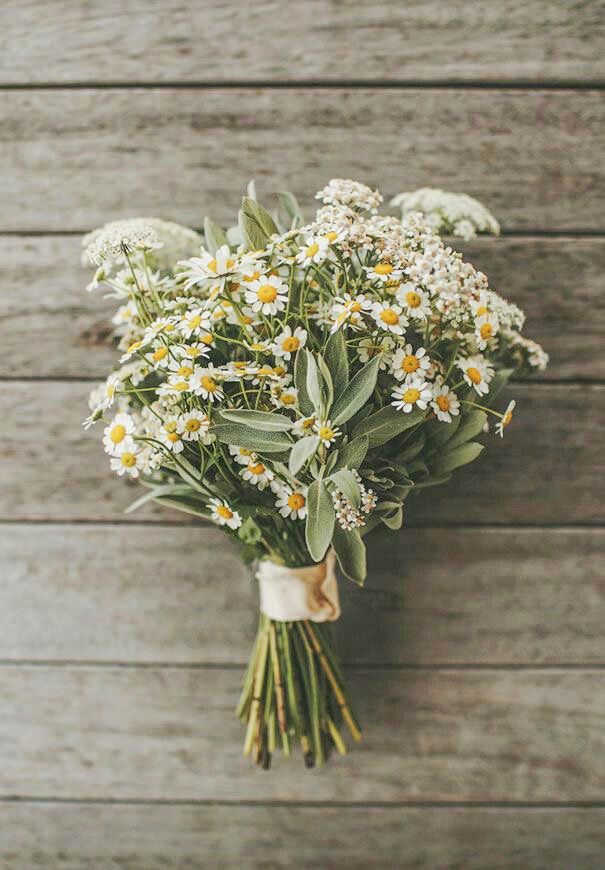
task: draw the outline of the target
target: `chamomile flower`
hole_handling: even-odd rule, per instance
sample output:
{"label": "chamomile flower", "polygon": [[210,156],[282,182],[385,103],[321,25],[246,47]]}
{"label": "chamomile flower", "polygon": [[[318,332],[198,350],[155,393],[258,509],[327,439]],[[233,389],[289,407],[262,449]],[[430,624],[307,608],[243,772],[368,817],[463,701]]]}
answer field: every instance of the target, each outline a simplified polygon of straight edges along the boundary
{"label": "chamomile flower", "polygon": [[331,420],[319,421],[315,423],[314,428],[320,439],[321,443],[328,447],[335,442],[338,437],[342,434],[340,429],[332,425]]}
{"label": "chamomile flower", "polygon": [[255,454],[251,451],[245,448],[233,445],[229,445],[229,451],[237,463],[243,465],[247,465],[255,458]]}
{"label": "chamomile flower", "polygon": [[398,348],[394,353],[391,364],[391,369],[394,376],[397,380],[408,380],[418,374],[426,378],[431,366],[431,362],[423,346],[414,351],[411,344],[406,344],[404,348]]}
{"label": "chamomile flower", "polygon": [[129,415],[124,413],[118,413],[112,422],[104,430],[103,444],[107,453],[114,455],[118,455],[127,450],[132,451],[135,446],[132,436],[135,432],[136,428],[133,418]]}
{"label": "chamomile flower", "polygon": [[105,410],[112,406],[115,398],[116,392],[121,383],[121,377],[116,373],[112,373],[106,380],[100,403],[98,407],[101,410]]}
{"label": "chamomile flower", "polygon": [[110,462],[111,469],[115,471],[120,476],[125,474],[136,479],[143,466],[143,458],[141,453],[137,452],[135,446],[131,449],[123,452],[116,456],[112,456]]}
{"label": "chamomile flower", "polygon": [[273,390],[271,398],[276,407],[282,407],[288,409],[295,407],[298,401],[298,391],[293,388],[283,388],[278,386],[277,388]]}
{"label": "chamomile flower", "polygon": [[285,308],[287,299],[288,289],[288,285],[284,283],[280,277],[276,275],[270,275],[254,281],[245,287],[245,299],[247,304],[251,307],[254,312],[259,312],[265,315],[274,315]]}
{"label": "chamomile flower", "polygon": [[333,324],[331,331],[333,333],[343,326],[348,325],[358,329],[361,325],[361,316],[365,312],[371,311],[373,303],[362,294],[352,297],[348,292],[342,296],[336,297],[335,302],[332,306],[330,314]]}
{"label": "chamomile flower", "polygon": [[475,334],[477,345],[480,350],[484,350],[487,346],[487,342],[497,334],[499,325],[498,319],[497,315],[488,312],[478,317],[475,321]]}
{"label": "chamomile flower", "polygon": [[474,317],[478,318],[485,314],[489,313],[489,298],[486,292],[481,292],[477,298],[469,298],[469,304]]}
{"label": "chamomile flower", "polygon": [[406,314],[413,319],[424,320],[431,313],[431,308],[429,295],[423,290],[408,282],[400,287],[396,297]]}
{"label": "chamomile flower", "polygon": [[223,245],[213,255],[208,251],[202,249],[201,256],[182,261],[180,265],[186,267],[182,273],[186,280],[184,286],[185,291],[198,284],[210,281],[218,281],[222,285],[226,277],[234,272],[237,262],[235,257],[231,254],[228,245]]}
{"label": "chamomile flower", "polygon": [[202,396],[202,398],[212,402],[221,401],[224,397],[224,393],[220,381],[221,373],[216,370],[211,363],[207,368],[200,368],[196,367],[189,381],[191,390],[194,394]]}
{"label": "chamomile flower", "polygon": [[464,379],[469,386],[473,387],[479,395],[483,395],[487,394],[489,390],[489,386],[494,374],[494,370],[489,365],[485,358],[481,356],[475,356],[464,359],[459,359],[456,364],[458,368],[463,372]]}
{"label": "chamomile flower", "polygon": [[442,383],[435,383],[433,386],[433,395],[431,405],[438,420],[448,423],[452,422],[452,416],[459,416],[460,403],[455,393],[451,391],[449,386]]}
{"label": "chamomile flower", "polygon": [[418,376],[409,381],[395,388],[391,395],[394,401],[391,404],[398,410],[409,413],[416,407],[425,410],[432,398],[432,391],[429,385]]}
{"label": "chamomile flower", "polygon": [[184,414],[179,417],[179,427],[181,430],[183,439],[189,441],[205,441],[210,424],[210,420],[206,414],[198,410],[193,410]]}
{"label": "chamomile flower", "polygon": [[209,348],[208,344],[201,341],[199,341],[189,344],[177,345],[172,348],[172,351],[177,358],[182,359],[189,359],[194,361],[202,357],[207,356],[209,352]]}
{"label": "chamomile flower", "polygon": [[307,331],[300,327],[296,327],[293,332],[289,325],[278,335],[277,335],[272,346],[272,350],[275,357],[282,358],[287,361],[291,360],[292,355],[304,346],[307,340]]}
{"label": "chamomile flower", "polygon": [[361,340],[357,347],[357,352],[360,362],[365,363],[377,355],[381,355],[381,360],[379,364],[379,370],[386,370],[390,364],[392,357],[392,352],[394,345],[394,341],[389,335],[384,337],[375,339],[370,337]]}
{"label": "chamomile flower", "polygon": [[285,485],[279,492],[276,502],[280,514],[285,518],[298,519],[305,519],[307,514],[307,487],[302,487],[294,489]]}
{"label": "chamomile flower", "polygon": [[211,518],[220,526],[226,525],[233,530],[238,529],[242,524],[242,519],[238,512],[233,510],[225,501],[217,498],[211,498],[207,506],[211,513]]}
{"label": "chamomile flower", "polygon": [[170,364],[172,358],[170,354],[170,350],[169,346],[165,341],[159,340],[153,344],[150,353],[150,361],[154,369],[165,368]]}
{"label": "chamomile flower", "polygon": [[159,434],[159,438],[166,447],[172,452],[177,454],[183,451],[184,447],[182,435],[182,426],[178,417],[175,416],[166,418],[160,427]]}
{"label": "chamomile flower", "polygon": [[502,438],[504,434],[504,429],[509,425],[511,421],[513,416],[513,412],[516,406],[516,403],[513,399],[508,405],[502,416],[501,420],[495,425],[495,430]]}
{"label": "chamomile flower", "polygon": [[315,237],[310,237],[306,238],[305,244],[298,253],[296,257],[297,262],[303,266],[307,266],[313,263],[318,264],[322,262],[326,257],[328,252],[328,240],[324,237],[319,236]]}
{"label": "chamomile flower", "polygon": [[179,324],[179,332],[186,338],[196,337],[209,331],[211,327],[211,322],[208,310],[199,307],[186,312],[183,316]]}
{"label": "chamomile flower", "polygon": [[375,303],[372,308],[372,317],[380,328],[397,335],[402,335],[408,324],[408,319],[403,315],[401,306],[385,301]]}
{"label": "chamomile flower", "polygon": [[111,320],[112,324],[118,327],[129,324],[133,321],[138,319],[138,311],[135,303],[132,300],[127,303],[119,307]]}
{"label": "chamomile flower", "polygon": [[293,424],[292,431],[298,437],[303,437],[315,434],[314,433],[315,425],[317,421],[315,416],[311,416],[299,419]]}
{"label": "chamomile flower", "polygon": [[364,267],[365,270],[369,279],[373,281],[379,281],[384,283],[396,280],[400,278],[402,274],[401,270],[394,267],[392,263],[385,260],[386,261],[381,261],[371,266]]}
{"label": "chamomile flower", "polygon": [[241,477],[253,485],[257,486],[260,491],[264,490],[274,479],[274,473],[263,464],[258,458],[254,457],[240,472]]}

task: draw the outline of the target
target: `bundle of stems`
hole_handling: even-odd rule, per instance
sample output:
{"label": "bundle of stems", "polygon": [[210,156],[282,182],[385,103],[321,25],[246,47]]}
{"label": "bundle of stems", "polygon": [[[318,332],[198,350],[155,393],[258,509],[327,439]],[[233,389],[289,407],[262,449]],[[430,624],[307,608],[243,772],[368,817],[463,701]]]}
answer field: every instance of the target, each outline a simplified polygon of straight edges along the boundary
{"label": "bundle of stems", "polygon": [[334,749],[343,756],[347,751],[342,732],[344,723],[355,741],[362,739],[360,729],[346,696],[341,672],[336,660],[328,626],[307,620],[292,622],[275,621],[261,613],[259,627],[236,714],[247,727],[243,754],[252,756],[255,762],[265,769],[270,769],[272,755],[280,746],[285,756],[289,756],[297,743],[300,747],[307,767],[320,766],[327,760]]}

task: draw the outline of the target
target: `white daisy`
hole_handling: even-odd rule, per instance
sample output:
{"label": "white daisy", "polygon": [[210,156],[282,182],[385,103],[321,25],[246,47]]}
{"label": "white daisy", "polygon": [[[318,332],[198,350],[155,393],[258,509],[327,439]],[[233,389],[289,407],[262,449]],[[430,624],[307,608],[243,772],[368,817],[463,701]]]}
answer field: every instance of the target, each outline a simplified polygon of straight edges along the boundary
{"label": "white daisy", "polygon": [[172,452],[177,454],[183,451],[184,447],[182,436],[182,427],[177,417],[167,417],[160,427],[159,433],[159,437],[163,444]]}
{"label": "white daisy", "polygon": [[438,420],[448,423],[452,421],[452,416],[458,416],[460,407],[460,403],[455,393],[450,390],[449,386],[441,383],[437,383],[433,385],[433,396],[431,405]]}
{"label": "white daisy", "polygon": [[369,279],[373,280],[377,280],[384,283],[395,280],[401,277],[402,271],[396,268],[388,261],[382,261],[370,266],[364,267]]}
{"label": "white daisy", "polygon": [[151,352],[151,357],[150,361],[154,369],[165,368],[168,366],[171,360],[169,345],[162,340],[159,340],[152,345]]}
{"label": "white daisy", "polygon": [[476,300],[472,298],[468,301],[475,318],[478,318],[485,314],[489,313],[489,299],[486,293],[481,292]]}
{"label": "white daisy", "polygon": [[403,315],[401,306],[384,301],[374,303],[372,310],[372,316],[379,327],[396,335],[402,335],[408,324],[408,319]]}
{"label": "white daisy", "polygon": [[255,459],[255,454],[251,451],[239,446],[229,445],[229,451],[237,463],[243,465],[247,465]]}
{"label": "white daisy", "polygon": [[421,289],[416,287],[411,283],[406,283],[398,290],[396,298],[401,305],[408,316],[415,319],[424,320],[430,313],[431,309],[430,302],[430,298],[427,292]]}
{"label": "white daisy", "polygon": [[273,481],[274,475],[272,471],[267,468],[264,464],[255,457],[239,472],[243,479],[256,486],[262,491]]}
{"label": "white daisy", "polygon": [[307,331],[300,327],[296,327],[293,332],[290,326],[286,326],[284,330],[276,337],[272,346],[273,353],[276,357],[285,359],[287,361],[291,359],[292,355],[305,345],[307,338]]}
{"label": "white daisy", "polygon": [[136,448],[121,453],[120,455],[111,457],[110,464],[112,470],[116,471],[119,476],[126,474],[134,478],[139,477],[139,472],[143,466],[143,459],[140,453],[136,452]]}
{"label": "white daisy", "polygon": [[216,498],[212,498],[207,506],[211,512],[211,516],[214,521],[220,525],[225,525],[234,530],[240,527],[242,523],[241,516],[237,512],[232,510],[226,502]]}
{"label": "white daisy", "polygon": [[202,249],[201,256],[181,261],[181,265],[186,267],[182,274],[187,279],[184,286],[185,291],[195,285],[211,280],[218,280],[222,285],[226,276],[234,272],[236,265],[236,258],[231,254],[228,245],[223,245],[212,255],[209,251]]}
{"label": "white daisy", "polygon": [[461,359],[457,361],[456,365],[463,373],[464,379],[468,385],[474,388],[479,395],[483,395],[487,394],[489,390],[488,386],[494,375],[494,371],[482,356],[476,356],[465,359]]}
{"label": "white daisy", "polygon": [[354,328],[358,328],[361,323],[361,315],[365,312],[371,310],[373,303],[362,294],[353,297],[346,292],[342,297],[336,297],[331,309],[331,317],[333,324],[331,331],[333,333],[346,324],[350,325]]}
{"label": "white daisy", "polygon": [[296,256],[297,262],[302,265],[308,265],[312,263],[319,264],[325,259],[328,251],[328,240],[323,237],[320,236],[316,237],[308,237],[304,245]]}
{"label": "white daisy", "polygon": [[411,412],[415,406],[425,411],[432,397],[432,391],[428,383],[424,381],[419,376],[395,388],[391,395],[394,400],[391,404],[397,409],[407,413]]}
{"label": "white daisy", "polygon": [[283,407],[289,409],[295,407],[298,401],[298,391],[294,388],[286,388],[288,389],[277,388],[272,394],[271,398],[276,407]]}
{"label": "white daisy", "polygon": [[389,336],[385,336],[379,339],[374,339],[369,337],[360,341],[357,347],[358,358],[362,363],[366,363],[371,359],[377,355],[382,356],[379,365],[379,370],[386,370],[392,359],[392,350],[394,346],[394,340]]}
{"label": "white daisy", "polygon": [[501,420],[496,424],[495,429],[498,434],[503,437],[504,433],[504,429],[509,425],[511,421],[513,416],[513,412],[516,406],[516,402],[513,399],[508,405],[502,416]]}
{"label": "white daisy", "polygon": [[179,330],[184,337],[188,338],[209,332],[211,328],[211,323],[208,311],[198,307],[186,312],[183,316],[179,324]]}
{"label": "white daisy", "polygon": [[113,404],[115,397],[116,390],[121,383],[121,379],[119,375],[113,372],[107,379],[104,386],[104,392],[99,407],[100,410],[106,410]]}
{"label": "white daisy", "polygon": [[316,421],[316,416],[311,416],[309,417],[299,419],[293,424],[292,431],[298,437],[304,437],[313,434]]}
{"label": "white daisy", "polygon": [[426,378],[431,366],[431,362],[423,346],[414,351],[411,344],[407,344],[404,348],[398,348],[395,352],[391,364],[392,373],[397,380],[408,380],[418,374]]}
{"label": "white daisy", "polygon": [[280,514],[285,518],[298,519],[305,519],[307,512],[306,495],[307,497],[307,488],[301,488],[293,489],[290,487],[284,486],[280,491],[276,501],[276,505],[279,509]]}
{"label": "white daisy", "polygon": [[279,276],[272,275],[254,281],[245,288],[245,298],[248,305],[250,305],[254,312],[260,312],[265,315],[273,315],[285,308],[287,299],[288,287]]}
{"label": "white daisy", "polygon": [[183,439],[189,441],[204,441],[207,435],[210,424],[209,418],[202,412],[198,410],[193,410],[179,417],[179,428],[181,431]]}
{"label": "white daisy", "polygon": [[499,324],[497,315],[488,312],[478,317],[475,321],[475,333],[478,349],[485,350],[488,341],[496,335],[498,331]]}
{"label": "white daisy", "polygon": [[187,359],[196,360],[209,354],[209,344],[202,341],[198,341],[187,345],[177,345],[172,348],[172,352],[180,359]]}
{"label": "white daisy", "polygon": [[203,398],[213,402],[222,400],[224,396],[223,390],[219,380],[221,373],[216,370],[212,364],[205,368],[200,368],[196,367],[189,381],[191,390],[194,394],[199,395]]}
{"label": "white daisy", "polygon": [[125,451],[133,451],[135,447],[132,436],[136,429],[134,421],[130,415],[123,413],[118,413],[112,422],[104,430],[103,444],[107,453],[118,456]]}
{"label": "white daisy", "polygon": [[340,429],[336,427],[332,427],[331,420],[320,422],[316,422],[314,426],[315,431],[324,445],[329,446],[337,440],[335,439],[342,434]]}

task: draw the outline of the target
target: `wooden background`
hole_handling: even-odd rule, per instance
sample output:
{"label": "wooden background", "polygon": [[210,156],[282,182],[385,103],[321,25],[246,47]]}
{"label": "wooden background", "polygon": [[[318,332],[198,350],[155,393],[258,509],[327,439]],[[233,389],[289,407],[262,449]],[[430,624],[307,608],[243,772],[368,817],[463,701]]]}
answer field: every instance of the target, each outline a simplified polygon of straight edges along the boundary
{"label": "wooden background", "polygon": [[[605,5],[601,2],[455,0],[258,2],[10,0],[0,9],[0,429],[0,866],[6,869],[265,867],[535,868],[589,870],[605,866],[605,589],[602,485],[605,365],[603,361]],[[290,186],[309,208],[311,194],[335,174],[380,185],[386,195],[425,184],[470,192],[485,201],[503,223],[503,238],[467,244],[465,250],[528,315],[527,333],[543,341],[553,361],[541,380],[514,386],[519,409],[507,438],[449,487],[410,501],[405,530],[373,550],[367,591],[347,589],[338,640],[365,727],[364,744],[322,772],[277,762],[270,775],[251,768],[241,755],[242,732],[232,712],[254,628],[253,594],[245,571],[219,532],[157,509],[123,516],[133,492],[110,475],[95,433],[81,433],[87,393],[113,362],[106,340],[108,305],[83,291],[88,275],[79,265],[79,234],[108,219],[151,213],[200,226],[205,214],[228,221],[249,177],[264,191]]]}

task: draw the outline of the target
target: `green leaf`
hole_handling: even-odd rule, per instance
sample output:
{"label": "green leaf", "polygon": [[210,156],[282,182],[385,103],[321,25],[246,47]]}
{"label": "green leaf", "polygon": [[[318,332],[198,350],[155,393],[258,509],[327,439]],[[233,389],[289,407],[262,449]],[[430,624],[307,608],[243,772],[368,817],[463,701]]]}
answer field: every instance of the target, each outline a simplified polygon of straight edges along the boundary
{"label": "green leaf", "polygon": [[210,431],[222,442],[231,445],[239,446],[257,453],[271,453],[289,450],[292,444],[291,440],[284,432],[263,432],[241,424],[228,422],[230,423],[215,424]]}
{"label": "green leaf", "polygon": [[204,220],[204,233],[207,248],[213,256],[220,247],[228,244],[227,236],[220,226],[213,221],[208,216]]}
{"label": "green leaf", "polygon": [[351,440],[346,444],[339,448],[337,461],[335,466],[335,470],[346,467],[353,469],[358,469],[362,464],[366,456],[369,445],[369,437],[365,434]]}
{"label": "green leaf", "polygon": [[244,409],[231,409],[220,411],[220,418],[233,422],[243,424],[260,431],[287,432],[292,429],[292,421],[284,415],[277,412],[267,412]]}
{"label": "green leaf", "polygon": [[323,357],[318,353],[317,360],[318,367],[322,377],[322,386],[325,397],[325,406],[329,409],[332,405],[334,397],[334,393],[332,377],[329,369]]}
{"label": "green leaf", "polygon": [[467,442],[482,433],[487,417],[486,413],[477,409],[473,409],[463,417],[458,430],[447,444],[448,451]]}
{"label": "green leaf", "polygon": [[449,423],[434,419],[427,425],[428,435],[431,447],[440,447],[449,442],[456,432],[460,424],[461,419],[461,415],[455,416]]}
{"label": "green leaf", "polygon": [[416,408],[406,414],[389,405],[362,420],[353,431],[353,436],[368,435],[370,449],[384,444],[407,429],[412,427],[422,421],[426,412]]}
{"label": "green leaf", "polygon": [[311,416],[314,411],[314,407],[307,390],[307,372],[308,366],[307,357],[305,352],[297,352],[294,367],[294,376],[295,386],[298,392],[298,402],[300,410],[305,417]]}
{"label": "green leaf", "polygon": [[426,442],[426,438],[424,432],[420,431],[412,440],[406,443],[401,451],[397,453],[397,461],[404,464],[413,459],[423,450]]}
{"label": "green leaf", "polygon": [[363,585],[367,574],[366,557],[366,548],[357,529],[345,531],[336,523],[332,543],[341,571],[346,577],[359,585]]}
{"label": "green leaf", "polygon": [[323,481],[315,480],[309,487],[307,494],[307,515],[305,532],[307,545],[310,555],[316,563],[322,561],[331,541],[335,523],[335,515],[331,498]]}
{"label": "green leaf", "polygon": [[252,197],[243,197],[241,210],[244,215],[257,225],[259,229],[268,239],[273,235],[279,233],[278,228],[269,212],[261,206]]}
{"label": "green leaf", "polygon": [[200,503],[193,499],[189,499],[183,496],[158,496],[155,500],[160,504],[186,513],[201,517],[207,520],[210,519],[209,511],[202,509]]}
{"label": "green leaf", "polygon": [[296,476],[304,466],[315,454],[321,441],[317,435],[312,436],[303,437],[294,444],[290,453],[289,464],[289,470],[291,475]]}
{"label": "green leaf", "polygon": [[[323,420],[327,415],[329,408],[327,404],[328,394],[328,388],[324,381],[322,374],[312,353],[307,350],[303,350],[306,357],[307,368],[306,377],[306,391],[313,405],[315,411]],[[299,351],[297,358],[302,355]]]}
{"label": "green leaf", "polygon": [[403,521],[403,510],[402,506],[398,506],[391,514],[381,515],[380,519],[389,529],[396,530],[401,528]]}
{"label": "green leaf", "polygon": [[451,477],[451,474],[444,475],[440,475],[434,476],[432,475],[425,479],[420,482],[415,483],[414,490],[418,490],[434,486],[440,485],[449,481]]}
{"label": "green leaf", "polygon": [[249,516],[244,520],[237,533],[239,538],[246,544],[253,544],[258,543],[262,536],[261,530],[254,520]]}
{"label": "green leaf", "polygon": [[443,454],[437,462],[433,463],[431,470],[432,474],[439,476],[447,474],[457,468],[474,461],[484,449],[484,445],[477,442],[469,442]]}
{"label": "green leaf", "polygon": [[254,179],[251,179],[247,185],[247,194],[249,198],[255,201],[257,200],[256,188]]}
{"label": "green leaf", "polygon": [[354,474],[348,469],[344,468],[333,473],[329,478],[334,484],[337,490],[341,492],[355,508],[359,507],[361,495],[358,482]]}
{"label": "green leaf", "polygon": [[290,191],[282,191],[277,194],[279,206],[285,214],[289,225],[288,228],[293,229],[304,225],[304,216],[302,212],[295,196]]}
{"label": "green leaf", "polygon": [[347,422],[369,399],[375,387],[377,379],[381,357],[378,355],[370,360],[350,381],[334,404],[331,413],[332,424],[337,425]]}
{"label": "green leaf", "polygon": [[195,496],[195,490],[187,484],[168,484],[164,485],[154,486],[151,490],[131,503],[123,512],[127,514],[134,511],[148,502],[156,499],[161,496],[174,495],[182,495]]}
{"label": "green leaf", "polygon": [[338,330],[329,336],[324,352],[326,363],[332,377],[335,398],[339,397],[347,385],[349,380],[349,370],[347,349],[342,329]]}
{"label": "green leaf", "polygon": [[511,376],[514,372],[514,369],[504,369],[497,371],[489,385],[489,390],[482,403],[490,407],[491,407],[499,394],[506,385]]}

